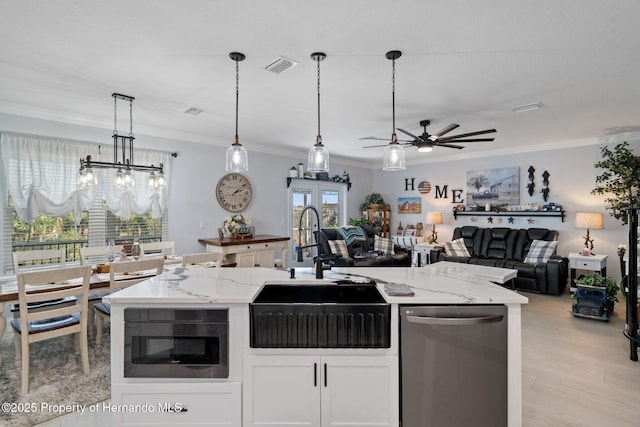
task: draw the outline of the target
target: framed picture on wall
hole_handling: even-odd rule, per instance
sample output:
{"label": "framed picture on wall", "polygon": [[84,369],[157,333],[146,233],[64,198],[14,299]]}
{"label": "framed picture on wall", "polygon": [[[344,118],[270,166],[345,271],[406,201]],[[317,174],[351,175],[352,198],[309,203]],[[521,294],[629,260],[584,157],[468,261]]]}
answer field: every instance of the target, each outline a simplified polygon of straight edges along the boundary
{"label": "framed picture on wall", "polygon": [[421,197],[399,197],[398,200],[398,214],[417,214],[421,213]]}
{"label": "framed picture on wall", "polygon": [[472,204],[483,205],[487,203],[494,204],[516,205],[520,204],[520,200],[519,193],[520,189],[519,180],[519,167],[510,167],[508,168],[469,170],[466,177],[467,187],[466,189],[468,202]]}

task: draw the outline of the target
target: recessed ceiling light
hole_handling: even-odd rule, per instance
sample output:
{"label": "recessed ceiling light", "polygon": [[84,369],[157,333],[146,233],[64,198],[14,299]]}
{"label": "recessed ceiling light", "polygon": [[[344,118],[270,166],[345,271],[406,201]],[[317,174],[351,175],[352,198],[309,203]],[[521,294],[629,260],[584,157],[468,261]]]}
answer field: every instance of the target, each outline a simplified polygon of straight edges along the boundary
{"label": "recessed ceiling light", "polygon": [[194,115],[196,115],[202,113],[203,111],[202,109],[194,107],[192,107],[184,111],[185,114]]}
{"label": "recessed ceiling light", "polygon": [[511,108],[512,111],[517,113],[519,112],[523,112],[536,110],[541,108],[542,105],[539,103],[530,103],[532,104],[528,104],[514,107]]}
{"label": "recessed ceiling light", "polygon": [[280,73],[288,69],[298,65],[298,63],[290,59],[280,56],[276,58],[264,68],[267,70],[276,73]]}

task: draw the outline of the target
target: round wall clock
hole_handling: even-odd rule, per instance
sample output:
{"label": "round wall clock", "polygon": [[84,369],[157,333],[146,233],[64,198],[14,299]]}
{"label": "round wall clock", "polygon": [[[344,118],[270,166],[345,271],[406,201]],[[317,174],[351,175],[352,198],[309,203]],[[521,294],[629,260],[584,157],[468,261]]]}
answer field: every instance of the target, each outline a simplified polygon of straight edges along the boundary
{"label": "round wall clock", "polygon": [[251,184],[248,179],[248,178],[238,173],[230,173],[221,177],[218,182],[216,188],[216,198],[221,207],[230,212],[240,212],[247,208],[251,201],[253,192]]}

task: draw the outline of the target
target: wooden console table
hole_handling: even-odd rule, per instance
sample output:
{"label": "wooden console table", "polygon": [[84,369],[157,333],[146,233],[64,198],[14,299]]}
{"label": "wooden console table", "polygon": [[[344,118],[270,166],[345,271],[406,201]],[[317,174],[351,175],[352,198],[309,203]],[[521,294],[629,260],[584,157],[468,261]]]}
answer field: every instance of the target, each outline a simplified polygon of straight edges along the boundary
{"label": "wooden console table", "polygon": [[235,263],[237,267],[274,267],[275,263],[275,255],[274,251],[277,249],[282,249],[282,267],[286,268],[288,242],[290,238],[288,237],[269,235],[256,235],[252,238],[248,239],[234,239],[227,237],[222,239],[216,238],[205,238],[197,240],[206,246],[206,252],[215,252],[223,254],[223,264],[231,264]]}

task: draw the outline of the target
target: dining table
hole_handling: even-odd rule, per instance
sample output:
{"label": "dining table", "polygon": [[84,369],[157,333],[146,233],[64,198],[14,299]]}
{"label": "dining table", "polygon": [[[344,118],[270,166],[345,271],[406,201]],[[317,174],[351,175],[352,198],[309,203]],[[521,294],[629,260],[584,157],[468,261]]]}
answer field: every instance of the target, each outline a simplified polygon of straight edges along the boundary
{"label": "dining table", "polygon": [[[14,278],[0,283],[0,341],[6,329],[7,321],[4,313],[5,303],[13,303],[19,300],[17,283],[17,279],[14,275]],[[106,272],[99,273],[97,266],[92,266],[92,274],[90,277],[90,290],[105,288],[109,288],[110,284],[110,274]],[[173,269],[182,265],[182,257],[175,255],[165,256],[164,271],[172,271]],[[68,282],[64,283],[52,283],[47,288],[48,290],[61,289],[66,286],[73,285],[73,282]],[[131,277],[123,274],[120,279],[130,279]],[[0,354],[0,362],[2,360]],[[116,281],[119,279],[116,276]]]}

